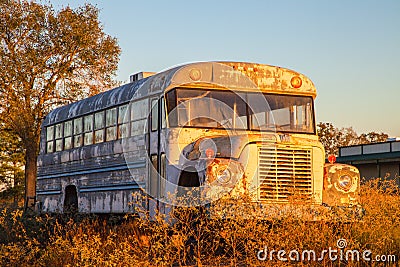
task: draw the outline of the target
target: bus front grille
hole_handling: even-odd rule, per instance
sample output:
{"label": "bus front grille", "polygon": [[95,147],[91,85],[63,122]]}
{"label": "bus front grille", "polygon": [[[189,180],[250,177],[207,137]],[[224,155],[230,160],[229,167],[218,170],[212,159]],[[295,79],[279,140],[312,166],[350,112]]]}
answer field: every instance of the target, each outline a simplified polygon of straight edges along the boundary
{"label": "bus front grille", "polygon": [[276,203],[285,203],[301,201],[304,202],[310,202],[312,194],[312,160],[311,149],[303,148],[298,148],[278,146],[262,146],[258,147],[258,160],[259,166],[258,170],[259,184],[259,200]]}

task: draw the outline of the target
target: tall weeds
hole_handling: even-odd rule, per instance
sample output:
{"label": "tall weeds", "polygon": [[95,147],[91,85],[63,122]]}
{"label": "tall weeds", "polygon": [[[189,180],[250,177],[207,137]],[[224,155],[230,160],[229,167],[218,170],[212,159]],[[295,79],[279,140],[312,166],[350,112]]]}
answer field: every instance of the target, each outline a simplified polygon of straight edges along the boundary
{"label": "tall weeds", "polygon": [[[23,214],[21,210],[3,209],[0,213],[0,266],[288,266],[292,265],[337,266],[381,266],[380,262],[365,262],[362,258],[358,261],[339,257],[333,261],[326,254],[320,259],[322,250],[334,249],[340,252],[337,242],[342,238],[347,243],[343,250],[371,251],[371,260],[377,255],[395,255],[397,261],[400,254],[400,194],[395,182],[377,179],[362,185],[361,200],[365,213],[361,220],[350,216],[344,221],[332,216],[330,211],[324,214],[319,211],[313,220],[299,216],[298,209],[284,212],[277,206],[274,213],[268,210],[268,220],[265,211],[261,213],[244,198],[240,199],[221,201],[207,208],[177,208],[166,218],[160,215],[151,221],[145,210],[141,210],[139,217],[127,216],[113,220],[89,216],[72,217],[62,216],[30,216]],[[311,258],[295,261],[289,259],[289,251],[300,251],[316,251],[316,259]],[[285,250],[288,261],[278,260],[278,250]],[[256,256],[265,255],[265,259],[260,259]],[[175,222],[170,225],[169,220]]]}

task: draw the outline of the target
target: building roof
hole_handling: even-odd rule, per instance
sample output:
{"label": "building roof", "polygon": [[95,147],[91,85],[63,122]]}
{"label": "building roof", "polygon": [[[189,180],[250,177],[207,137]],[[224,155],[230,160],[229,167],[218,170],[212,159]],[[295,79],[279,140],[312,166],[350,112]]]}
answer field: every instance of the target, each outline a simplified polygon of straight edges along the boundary
{"label": "building roof", "polygon": [[382,160],[387,161],[396,161],[400,159],[400,141],[388,141],[390,142],[385,142],[369,144],[349,146],[339,148],[339,157],[337,158],[337,162],[361,162]]}

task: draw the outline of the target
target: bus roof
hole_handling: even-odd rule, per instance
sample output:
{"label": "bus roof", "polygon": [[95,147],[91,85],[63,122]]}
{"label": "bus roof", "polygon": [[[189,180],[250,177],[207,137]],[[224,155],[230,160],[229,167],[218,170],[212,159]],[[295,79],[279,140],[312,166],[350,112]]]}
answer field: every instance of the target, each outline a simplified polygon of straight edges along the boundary
{"label": "bus roof", "polygon": [[53,110],[46,117],[43,124],[48,125],[52,124],[93,112],[97,110],[105,109],[120,104],[127,103],[133,99],[140,98],[172,89],[178,87],[208,87],[223,88],[235,90],[269,92],[269,93],[293,95],[302,95],[316,97],[316,90],[311,80],[305,76],[295,71],[279,67],[255,63],[233,62],[199,62],[181,65],[156,74],[147,78],[131,83],[126,84],[116,88]]}

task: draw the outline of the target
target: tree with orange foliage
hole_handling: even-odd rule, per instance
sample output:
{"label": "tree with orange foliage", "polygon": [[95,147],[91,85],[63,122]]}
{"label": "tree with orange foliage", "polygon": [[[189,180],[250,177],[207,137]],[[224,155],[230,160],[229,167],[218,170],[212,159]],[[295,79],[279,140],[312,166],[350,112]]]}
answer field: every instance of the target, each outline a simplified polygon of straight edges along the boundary
{"label": "tree with orange foliage", "polygon": [[0,74],[0,121],[19,136],[26,151],[25,182],[25,194],[28,201],[35,198],[36,176],[37,169],[36,164],[39,144],[40,126],[47,113],[55,107],[95,94],[113,86],[115,82],[113,78],[117,67],[120,51],[117,40],[104,33],[102,26],[99,21],[99,9],[89,4],[73,9],[68,6],[56,12],[52,6],[30,1],[5,0],[0,2]]}
{"label": "tree with orange foliage", "polygon": [[324,145],[326,157],[331,154],[338,155],[339,147],[354,145],[367,144],[372,143],[383,142],[387,140],[389,134],[383,133],[370,132],[366,134],[365,133],[358,135],[352,127],[338,129],[332,123],[328,122],[320,122],[317,126],[317,131],[319,138],[320,142]]}

